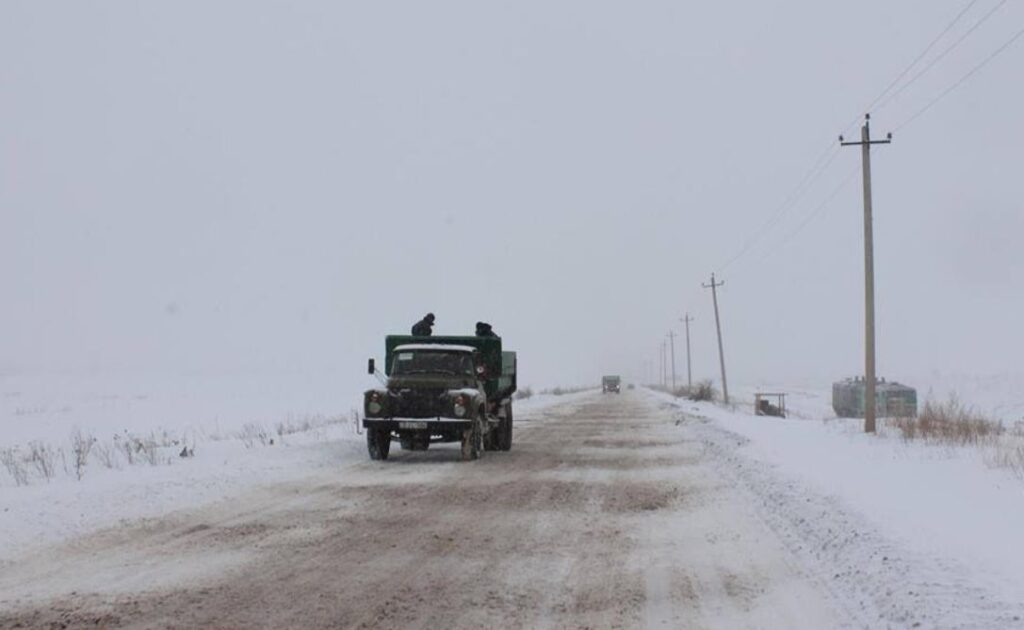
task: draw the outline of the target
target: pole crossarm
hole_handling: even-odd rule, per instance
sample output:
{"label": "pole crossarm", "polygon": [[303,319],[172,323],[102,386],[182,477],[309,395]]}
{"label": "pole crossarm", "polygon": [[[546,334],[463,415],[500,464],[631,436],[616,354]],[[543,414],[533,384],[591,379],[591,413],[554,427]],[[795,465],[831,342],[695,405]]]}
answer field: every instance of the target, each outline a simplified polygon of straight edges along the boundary
{"label": "pole crossarm", "polygon": [[839,136],[841,146],[855,146],[881,144],[891,144],[892,140],[892,135],[893,134],[889,133],[887,139],[883,140],[857,141],[859,142],[845,141],[843,140],[843,136]]}
{"label": "pole crossarm", "polygon": [[881,140],[870,140],[870,114],[865,114],[865,122],[862,131],[862,137],[861,141],[845,141],[844,136],[840,134],[839,139],[841,146],[858,146],[878,144],[890,144],[892,141],[892,132],[887,133],[886,138]]}

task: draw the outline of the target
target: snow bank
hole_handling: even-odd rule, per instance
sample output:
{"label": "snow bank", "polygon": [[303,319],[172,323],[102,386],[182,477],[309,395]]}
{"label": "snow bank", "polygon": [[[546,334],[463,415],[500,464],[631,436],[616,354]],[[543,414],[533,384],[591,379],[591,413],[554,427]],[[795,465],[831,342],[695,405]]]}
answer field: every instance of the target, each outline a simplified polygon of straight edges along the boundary
{"label": "snow bank", "polygon": [[[649,392],[686,412],[709,420],[744,442],[738,452],[754,461],[768,464],[782,477],[821,496],[834,498],[840,507],[862,518],[894,547],[913,556],[934,559],[941,565],[960,568],[964,582],[1008,601],[1024,602],[1024,546],[1019,543],[1024,527],[1024,482],[1007,470],[988,467],[978,449],[944,447],[905,442],[894,437],[866,435],[862,431],[862,420],[838,419],[813,421],[791,417],[786,419],[754,416],[751,411],[675,399],[665,393]],[[812,417],[822,402],[806,391],[804,396],[793,397],[802,418]],[[818,418],[832,417],[831,410]]]}

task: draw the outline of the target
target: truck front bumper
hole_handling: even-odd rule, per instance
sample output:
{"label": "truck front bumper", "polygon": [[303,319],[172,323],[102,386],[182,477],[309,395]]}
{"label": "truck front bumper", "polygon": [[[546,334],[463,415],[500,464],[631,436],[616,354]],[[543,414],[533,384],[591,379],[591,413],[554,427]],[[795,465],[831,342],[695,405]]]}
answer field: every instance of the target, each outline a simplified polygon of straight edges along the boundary
{"label": "truck front bumper", "polygon": [[364,418],[362,422],[363,429],[386,429],[390,431],[411,430],[430,430],[437,433],[464,430],[472,426],[473,419],[431,418]]}

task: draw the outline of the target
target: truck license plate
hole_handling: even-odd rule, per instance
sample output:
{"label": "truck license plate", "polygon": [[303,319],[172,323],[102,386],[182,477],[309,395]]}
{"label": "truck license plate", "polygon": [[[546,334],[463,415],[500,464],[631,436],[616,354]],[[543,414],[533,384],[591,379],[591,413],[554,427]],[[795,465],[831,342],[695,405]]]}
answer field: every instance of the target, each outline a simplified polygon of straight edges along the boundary
{"label": "truck license plate", "polygon": [[399,422],[399,429],[423,429],[427,428],[427,422]]}

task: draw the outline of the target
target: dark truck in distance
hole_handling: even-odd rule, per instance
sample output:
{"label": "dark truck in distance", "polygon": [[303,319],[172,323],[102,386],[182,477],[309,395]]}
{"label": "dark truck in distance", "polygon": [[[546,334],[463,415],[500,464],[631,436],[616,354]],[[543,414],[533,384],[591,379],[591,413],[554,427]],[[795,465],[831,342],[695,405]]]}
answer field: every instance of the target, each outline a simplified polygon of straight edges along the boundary
{"label": "dark truck in distance", "polygon": [[620,393],[620,377],[616,375],[607,375],[602,377],[602,393],[614,392],[615,393]]}
{"label": "dark truck in distance", "polygon": [[[397,439],[404,450],[426,450],[431,442],[461,442],[462,460],[476,460],[482,451],[511,450],[513,428],[512,395],[516,390],[516,353],[502,350],[501,337],[449,336],[415,336],[393,335],[385,338],[385,387],[365,391],[363,426],[366,430],[369,455],[374,460],[387,460],[392,441]],[[377,373],[371,358],[368,367],[371,374]]]}

